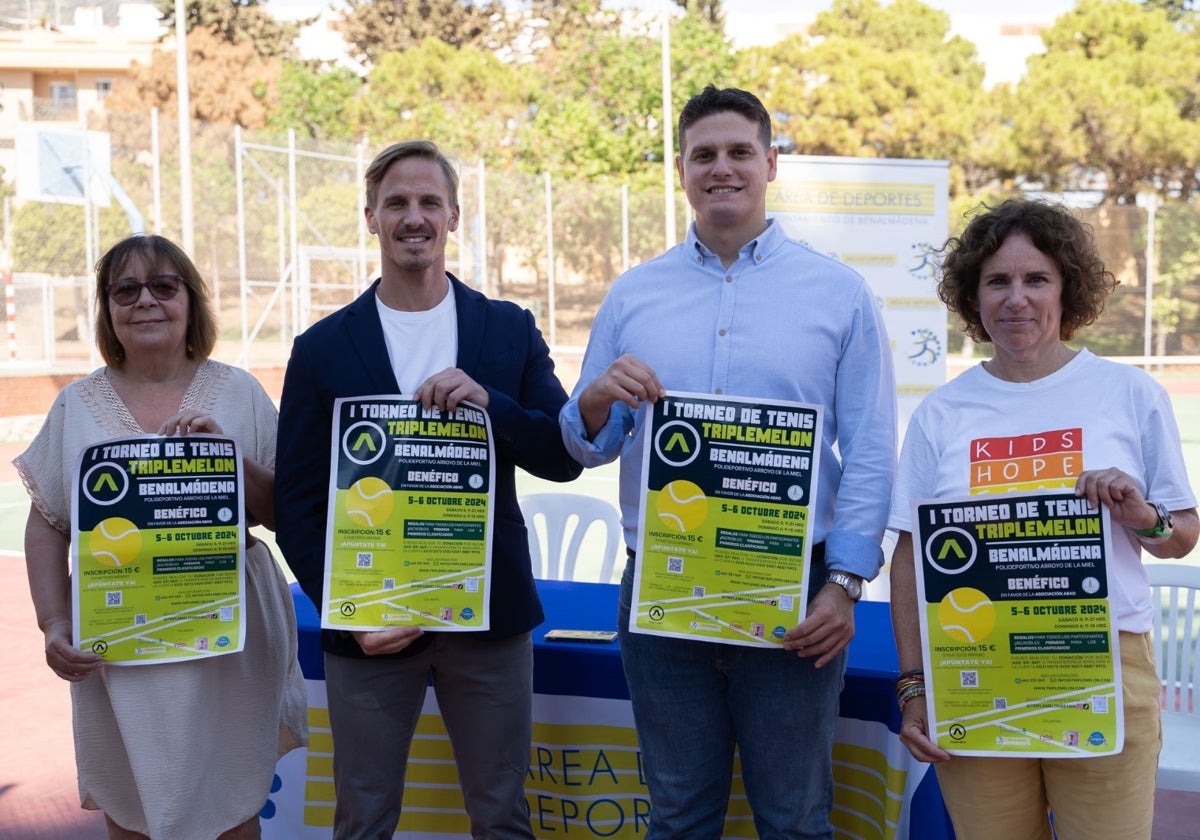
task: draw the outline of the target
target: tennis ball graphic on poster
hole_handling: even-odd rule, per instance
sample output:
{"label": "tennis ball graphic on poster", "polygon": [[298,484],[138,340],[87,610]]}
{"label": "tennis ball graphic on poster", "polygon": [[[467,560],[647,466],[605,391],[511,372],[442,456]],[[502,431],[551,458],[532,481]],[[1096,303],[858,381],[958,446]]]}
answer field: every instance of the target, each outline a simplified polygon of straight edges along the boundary
{"label": "tennis ball graphic on poster", "polygon": [[136,525],[130,520],[120,517],[113,517],[100,521],[90,533],[89,547],[92,558],[99,564],[107,567],[116,568],[128,566],[138,557],[142,546],[142,536]]}
{"label": "tennis ball graphic on poster", "polygon": [[949,592],[938,605],[938,621],[943,630],[953,639],[960,642],[975,643],[989,635],[995,626],[995,607],[984,592],[970,587],[960,587]]}
{"label": "tennis ball graphic on poster", "polygon": [[387,520],[394,508],[394,500],[392,488],[380,478],[369,476],[358,480],[347,491],[344,502],[346,513],[355,524],[370,527],[377,527]]}
{"label": "tennis ball graphic on poster", "polygon": [[656,511],[661,523],[669,529],[680,532],[692,531],[704,521],[707,515],[709,502],[702,489],[691,481],[680,479],[671,482],[664,486],[657,496]]}

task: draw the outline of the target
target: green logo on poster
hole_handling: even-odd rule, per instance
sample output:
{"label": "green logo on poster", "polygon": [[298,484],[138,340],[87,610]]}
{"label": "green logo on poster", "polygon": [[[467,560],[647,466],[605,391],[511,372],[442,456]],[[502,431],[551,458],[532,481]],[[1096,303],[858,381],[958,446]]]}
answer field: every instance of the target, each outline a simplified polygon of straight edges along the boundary
{"label": "green logo on poster", "polygon": [[684,435],[680,432],[675,432],[669,439],[664,451],[670,452],[675,449],[677,445],[685,453],[690,453],[690,448]]}
{"label": "green logo on poster", "polygon": [[955,539],[948,539],[944,541],[938,554],[938,560],[944,560],[951,551],[961,560],[965,560],[968,556]]}
{"label": "green logo on poster", "polygon": [[92,493],[97,493],[103,489],[106,489],[115,494],[120,492],[112,475],[107,473],[101,473],[92,488]]}
{"label": "green logo on poster", "polygon": [[360,450],[364,445],[372,452],[377,450],[371,435],[367,432],[363,432],[353,446],[352,450],[356,452]]}

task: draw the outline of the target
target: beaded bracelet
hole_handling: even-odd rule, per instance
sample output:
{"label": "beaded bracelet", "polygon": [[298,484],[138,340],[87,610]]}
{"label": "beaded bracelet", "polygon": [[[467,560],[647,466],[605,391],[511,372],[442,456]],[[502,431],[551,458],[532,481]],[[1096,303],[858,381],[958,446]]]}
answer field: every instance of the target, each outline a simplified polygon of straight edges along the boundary
{"label": "beaded bracelet", "polygon": [[902,711],[907,702],[915,698],[926,694],[923,669],[912,669],[901,672],[896,684],[896,692],[898,705]]}
{"label": "beaded bracelet", "polygon": [[897,701],[901,712],[909,701],[918,697],[922,697],[926,695],[925,687],[923,683],[913,683],[897,695]]}

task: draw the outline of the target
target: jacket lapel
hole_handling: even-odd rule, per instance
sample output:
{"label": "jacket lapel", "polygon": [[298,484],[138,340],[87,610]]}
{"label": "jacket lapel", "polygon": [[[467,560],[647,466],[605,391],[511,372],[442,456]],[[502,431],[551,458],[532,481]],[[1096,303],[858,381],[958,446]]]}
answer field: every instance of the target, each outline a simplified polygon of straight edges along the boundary
{"label": "jacket lapel", "polygon": [[458,367],[469,375],[474,376],[479,367],[481,354],[483,349],[482,342],[485,318],[485,298],[477,292],[468,287],[447,271],[450,281],[454,286],[458,335],[458,346],[457,357]]}

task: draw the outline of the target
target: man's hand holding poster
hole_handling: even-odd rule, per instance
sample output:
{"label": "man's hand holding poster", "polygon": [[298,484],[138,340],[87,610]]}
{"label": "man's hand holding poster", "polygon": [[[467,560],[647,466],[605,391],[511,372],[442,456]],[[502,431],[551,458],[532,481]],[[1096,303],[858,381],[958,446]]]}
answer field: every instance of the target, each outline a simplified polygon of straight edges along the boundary
{"label": "man's hand holding poster", "polygon": [[803,620],[808,582],[806,573],[810,552],[808,518],[817,483],[822,416],[820,406],[675,392],[670,392],[650,409],[642,478],[643,498],[630,629],[634,631],[755,646],[780,645],[785,632]]}
{"label": "man's hand holding poster", "polygon": [[84,449],[77,467],[72,515],[73,617],[75,644],[116,665],[180,661],[241,651],[244,631],[244,554],[245,536],[241,456],[237,441],[209,434],[180,437],[141,437],[110,440]]}
{"label": "man's hand holding poster", "polygon": [[424,409],[418,401],[396,396],[342,398],[335,401],[328,511],[325,584],[321,608],[322,628],[352,630],[379,630],[400,626],[421,626],[452,631],[488,630],[492,531],[491,487],[494,481],[494,446],[487,412],[466,402],[450,413]]}
{"label": "man's hand holding poster", "polygon": [[938,745],[954,754],[1026,757],[1084,757],[1119,752],[1124,741],[1119,657],[1108,595],[1107,559],[1110,555],[1110,527],[1107,509],[1097,509],[1071,491],[974,496],[917,503],[914,508],[918,595],[930,709],[930,731]]}

